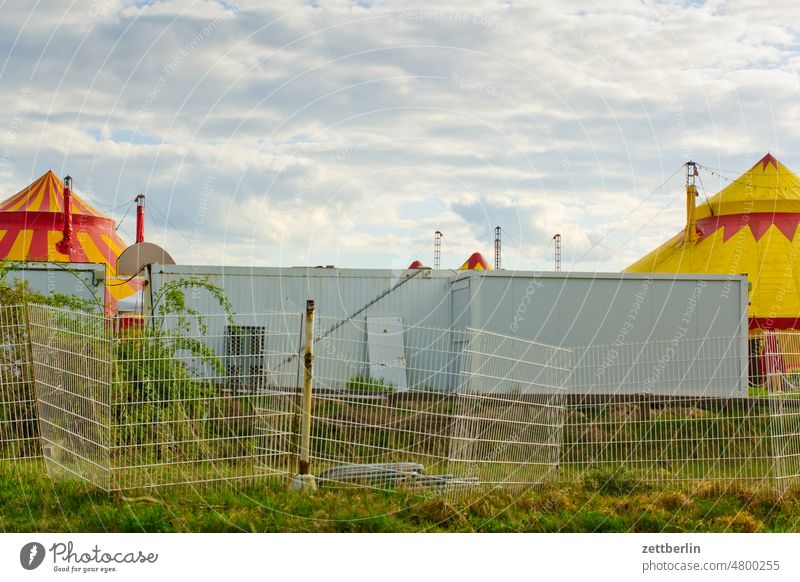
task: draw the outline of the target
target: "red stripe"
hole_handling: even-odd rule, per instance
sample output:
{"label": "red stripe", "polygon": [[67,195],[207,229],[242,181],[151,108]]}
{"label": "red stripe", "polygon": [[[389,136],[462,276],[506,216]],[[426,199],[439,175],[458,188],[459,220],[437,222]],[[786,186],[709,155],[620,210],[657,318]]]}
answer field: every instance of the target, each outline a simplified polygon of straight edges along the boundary
{"label": "red stripe", "polygon": [[89,234],[91,239],[106,261],[109,266],[112,273],[116,273],[116,261],[117,257],[114,252],[102,238],[99,233],[91,232]]}
{"label": "red stripe", "polygon": [[116,231],[113,231],[109,237],[112,242],[123,251],[128,247],[124,242],[119,236]]}
{"label": "red stripe", "polygon": [[75,234],[73,237],[73,243],[70,258],[70,262],[81,262],[83,263],[90,262],[87,256],[79,238]]}
{"label": "red stripe", "polygon": [[[63,230],[63,212],[34,212],[14,211],[12,212],[0,212],[0,229],[5,229],[11,225],[28,228],[41,228],[49,230]],[[73,214],[74,227],[76,231],[87,230],[93,230],[111,235],[115,232],[112,219],[102,217],[78,214]]]}
{"label": "red stripe", "polygon": [[92,216],[107,218],[107,217],[82,200],[76,197],[73,192],[73,205],[83,210],[80,212],[75,213],[77,214],[83,213]]}
{"label": "red stripe", "polygon": [[32,234],[32,240],[28,251],[27,260],[32,261],[41,261],[46,262],[48,259],[48,238],[47,236],[48,232],[44,230],[35,230]]}
{"label": "red stripe", "polygon": [[46,188],[46,184],[44,181],[35,188],[30,191],[24,204],[17,211],[28,211],[32,210],[31,206],[37,195]]}
{"label": "red stripe", "polygon": [[20,198],[24,196],[25,190],[22,191],[15,194],[10,198],[3,202],[2,206],[0,206],[0,212],[8,211],[6,210],[14,205],[18,202]]}
{"label": "red stripe", "polygon": [[752,330],[795,329],[800,329],[800,317],[796,318],[788,318],[784,317],[778,318],[757,318],[749,318],[749,329]]}
{"label": "red stripe", "polygon": [[116,299],[113,296],[109,288],[105,286],[105,314],[108,316],[112,316],[116,313],[117,303]]}
{"label": "red stripe", "polygon": [[794,238],[795,233],[800,222],[800,213],[747,213],[724,215],[704,218],[697,222],[697,227],[701,235],[700,240],[703,240],[724,226],[723,243],[728,240],[746,226],[749,226],[756,241],[760,240],[771,225],[775,225],[790,241]]}
{"label": "red stripe", "polygon": [[10,229],[4,236],[0,242],[0,259],[5,259],[8,255],[12,247],[14,242],[20,233],[20,229]]}
{"label": "red stripe", "polygon": [[17,203],[28,195],[29,195],[30,191],[45,182],[46,175],[41,177],[6,200],[2,204],[0,211],[4,211],[8,208],[14,207]]}

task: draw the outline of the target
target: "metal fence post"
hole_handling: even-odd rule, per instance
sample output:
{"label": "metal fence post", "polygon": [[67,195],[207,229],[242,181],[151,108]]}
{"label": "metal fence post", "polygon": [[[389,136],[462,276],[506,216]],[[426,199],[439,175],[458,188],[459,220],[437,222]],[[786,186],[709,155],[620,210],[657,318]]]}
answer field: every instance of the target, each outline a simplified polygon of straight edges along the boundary
{"label": "metal fence post", "polygon": [[293,480],[292,485],[293,489],[316,488],[316,484],[313,475],[310,471],[310,449],[312,414],[313,366],[314,323],[315,319],[315,300],[308,300],[306,305],[304,363],[304,379],[301,406],[300,453],[298,473]]}

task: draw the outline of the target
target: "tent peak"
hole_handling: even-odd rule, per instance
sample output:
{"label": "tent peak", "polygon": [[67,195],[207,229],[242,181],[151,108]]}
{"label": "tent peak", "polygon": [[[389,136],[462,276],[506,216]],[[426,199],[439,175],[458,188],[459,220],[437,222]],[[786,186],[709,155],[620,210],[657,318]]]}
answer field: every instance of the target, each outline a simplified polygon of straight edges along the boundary
{"label": "tent peak", "polygon": [[492,268],[480,252],[473,252],[465,262],[458,270],[492,270]]}
{"label": "tent peak", "polygon": [[766,170],[767,166],[771,164],[778,170],[778,161],[772,154],[768,152],[763,158],[756,163],[756,165],[761,164],[762,171]]}

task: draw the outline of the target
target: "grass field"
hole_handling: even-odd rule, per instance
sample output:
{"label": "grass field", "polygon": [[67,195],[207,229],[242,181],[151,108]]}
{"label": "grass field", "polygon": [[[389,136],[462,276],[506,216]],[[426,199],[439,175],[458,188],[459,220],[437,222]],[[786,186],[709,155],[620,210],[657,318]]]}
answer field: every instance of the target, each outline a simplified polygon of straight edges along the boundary
{"label": "grass field", "polygon": [[353,489],[322,490],[308,494],[292,492],[279,483],[259,486],[194,490],[185,487],[137,494],[131,497],[110,496],[80,482],[47,477],[39,461],[0,463],[0,531],[9,532],[462,532],[484,531],[489,532],[800,532],[800,490],[792,490],[782,497],[768,490],[758,491],[745,487],[700,483],[686,490],[656,488],[639,484],[631,474],[590,473],[582,482],[568,487],[544,487],[519,495],[501,491],[465,498],[457,502],[403,491],[382,492]]}

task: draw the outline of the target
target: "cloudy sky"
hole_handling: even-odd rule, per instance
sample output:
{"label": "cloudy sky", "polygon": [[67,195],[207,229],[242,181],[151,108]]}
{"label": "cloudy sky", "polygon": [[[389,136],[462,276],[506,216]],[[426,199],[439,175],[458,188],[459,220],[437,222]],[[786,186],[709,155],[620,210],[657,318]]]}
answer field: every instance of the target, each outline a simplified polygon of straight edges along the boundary
{"label": "cloudy sky", "polygon": [[[456,267],[475,249],[491,257],[493,227],[503,226],[505,268],[551,269],[553,233],[562,232],[564,270],[614,271],[622,268],[681,228],[683,222],[682,163],[691,158],[736,177],[769,150],[790,167],[800,171],[800,115],[797,74],[800,57],[800,5],[794,2],[733,1],[471,2],[294,1],[5,1],[0,4],[0,191],[4,199],[49,169],[73,176],[77,190],[120,222],[124,239],[132,240],[133,212],[122,218],[137,192],[148,194],[148,238],[167,247],[180,263],[404,267],[415,258],[432,263],[433,231],[444,231],[443,267]],[[710,196],[726,183],[706,173],[702,183]]]}

